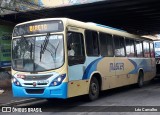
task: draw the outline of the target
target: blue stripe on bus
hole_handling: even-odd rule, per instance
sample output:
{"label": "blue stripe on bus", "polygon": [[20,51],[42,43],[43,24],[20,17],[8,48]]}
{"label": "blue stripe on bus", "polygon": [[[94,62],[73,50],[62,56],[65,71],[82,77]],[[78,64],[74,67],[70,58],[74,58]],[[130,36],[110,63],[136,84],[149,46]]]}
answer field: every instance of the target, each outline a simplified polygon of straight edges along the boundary
{"label": "blue stripe on bus", "polygon": [[140,65],[143,69],[145,71],[143,72],[148,72],[152,71],[150,63],[147,62],[150,62],[150,58],[148,61],[145,59],[144,58]]}
{"label": "blue stripe on bus", "polygon": [[[134,74],[138,73],[139,69],[142,68],[143,68],[144,73],[145,72],[147,72],[151,71],[151,68],[149,63],[146,62],[149,62],[145,59],[127,59],[134,65],[135,69],[128,73],[130,74]],[[138,61],[140,61],[139,63],[138,65]]]}
{"label": "blue stripe on bus", "polygon": [[137,73],[138,69],[137,63],[134,61],[130,59],[127,59],[134,65],[135,69],[130,72],[129,73],[129,74],[133,74]]}
{"label": "blue stripe on bus", "polygon": [[98,62],[103,58],[99,58],[95,60],[90,63],[87,67],[83,75],[82,79],[84,80],[85,79],[89,79],[89,78],[92,73],[93,72],[97,70],[97,66]]}

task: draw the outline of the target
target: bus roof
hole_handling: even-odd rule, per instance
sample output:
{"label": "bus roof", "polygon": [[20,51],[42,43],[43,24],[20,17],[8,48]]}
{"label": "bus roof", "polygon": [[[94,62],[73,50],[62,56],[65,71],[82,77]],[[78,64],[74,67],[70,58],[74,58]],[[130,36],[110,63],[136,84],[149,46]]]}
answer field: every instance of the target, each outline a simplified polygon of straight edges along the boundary
{"label": "bus roof", "polygon": [[127,32],[127,31],[120,29],[108,26],[96,23],[92,22],[87,22],[87,23],[96,25],[97,26],[107,28],[119,31]]}
{"label": "bus roof", "polygon": [[[68,18],[46,18],[44,19],[39,19],[25,22],[17,24],[16,26],[22,25],[25,24],[37,22],[44,21],[60,20],[62,20],[65,25],[66,23],[66,26],[72,26],[81,28],[88,29],[100,32],[105,32],[112,35],[117,35],[119,36],[132,38],[136,39],[140,39],[153,40],[148,38],[147,38],[132,34],[131,34],[126,31],[119,29],[108,26],[95,23],[91,22],[84,22]],[[87,23],[87,27],[86,25]]]}

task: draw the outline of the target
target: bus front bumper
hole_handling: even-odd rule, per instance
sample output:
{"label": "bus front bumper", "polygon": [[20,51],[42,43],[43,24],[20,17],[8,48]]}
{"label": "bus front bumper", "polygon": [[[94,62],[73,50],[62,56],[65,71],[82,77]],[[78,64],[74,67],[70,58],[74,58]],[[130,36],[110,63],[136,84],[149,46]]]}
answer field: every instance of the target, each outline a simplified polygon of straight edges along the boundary
{"label": "bus front bumper", "polygon": [[61,82],[63,83],[58,86],[45,87],[39,88],[31,87],[33,88],[27,87],[16,86],[16,85],[12,83],[12,88],[13,96],[16,97],[25,97],[40,98],[59,98],[66,99],[67,97],[67,92],[68,86],[67,88],[68,84],[65,82]]}

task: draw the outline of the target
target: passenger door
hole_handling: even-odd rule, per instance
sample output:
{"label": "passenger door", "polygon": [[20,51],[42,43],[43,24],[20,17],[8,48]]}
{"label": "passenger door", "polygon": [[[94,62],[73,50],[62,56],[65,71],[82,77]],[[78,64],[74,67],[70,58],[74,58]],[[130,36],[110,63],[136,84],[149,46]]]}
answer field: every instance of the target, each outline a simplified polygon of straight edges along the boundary
{"label": "passenger door", "polygon": [[67,36],[67,40],[68,58],[68,76],[69,80],[68,85],[68,97],[71,97],[80,95],[87,94],[87,88],[88,90],[87,83],[89,83],[84,80],[82,80],[84,72],[86,67],[85,60],[86,60],[84,46],[84,34],[83,36],[84,30],[79,28],[73,27],[68,27]]}
{"label": "passenger door", "polygon": [[73,27],[70,28],[68,28],[67,36],[67,40],[68,56],[68,71],[69,81],[78,80],[82,80],[83,75],[84,71],[84,69],[83,69],[85,65],[84,62],[85,64],[85,58],[84,45],[83,32],[82,34],[83,30],[82,29],[76,28],[74,26],[74,30]]}

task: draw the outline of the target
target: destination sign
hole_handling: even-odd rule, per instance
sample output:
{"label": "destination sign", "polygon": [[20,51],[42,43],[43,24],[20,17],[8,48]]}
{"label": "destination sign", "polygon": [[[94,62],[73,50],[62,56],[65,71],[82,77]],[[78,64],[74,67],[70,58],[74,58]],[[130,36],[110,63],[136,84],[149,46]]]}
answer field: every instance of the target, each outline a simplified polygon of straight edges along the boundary
{"label": "destination sign", "polygon": [[22,25],[17,26],[14,28],[13,35],[14,37],[17,36],[25,35],[38,34],[52,32],[60,32],[64,30],[63,26],[63,22],[58,20],[53,20],[55,21],[45,21],[30,23]]}
{"label": "destination sign", "polygon": [[39,25],[35,25],[31,26],[33,25],[29,26],[29,31],[31,32],[40,31],[44,31],[48,29],[48,25],[46,24],[43,24]]}

